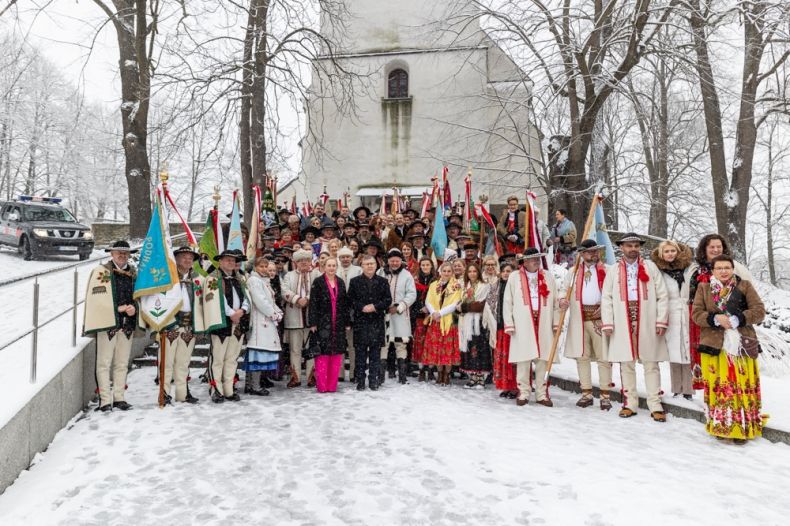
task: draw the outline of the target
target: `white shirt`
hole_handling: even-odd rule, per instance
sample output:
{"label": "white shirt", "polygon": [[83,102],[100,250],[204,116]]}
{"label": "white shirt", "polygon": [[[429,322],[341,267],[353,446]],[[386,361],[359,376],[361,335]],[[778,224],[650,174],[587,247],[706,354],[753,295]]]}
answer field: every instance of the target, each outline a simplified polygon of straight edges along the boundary
{"label": "white shirt", "polygon": [[583,274],[582,299],[582,305],[599,305],[601,302],[602,296],[598,280],[596,265],[588,266],[584,263],[582,270]]}
{"label": "white shirt", "polygon": [[235,288],[232,287],[232,305],[228,305],[227,298],[224,302],[225,306],[225,310],[226,316],[230,316],[234,314],[237,309],[242,308],[245,312],[249,312],[249,305],[246,299],[242,302],[237,293]]}
{"label": "white shirt", "polygon": [[539,308],[539,290],[538,279],[539,273],[537,272],[532,273],[527,271],[528,284],[530,291],[530,297],[532,309],[533,311],[537,311]]}
{"label": "white shirt", "polygon": [[633,263],[628,263],[626,260],[627,285],[628,301],[636,301],[639,299],[638,290],[638,259]]}
{"label": "white shirt", "polygon": [[191,312],[191,288],[188,282],[189,272],[188,272],[182,276],[180,286],[181,295],[182,301],[181,312]]}

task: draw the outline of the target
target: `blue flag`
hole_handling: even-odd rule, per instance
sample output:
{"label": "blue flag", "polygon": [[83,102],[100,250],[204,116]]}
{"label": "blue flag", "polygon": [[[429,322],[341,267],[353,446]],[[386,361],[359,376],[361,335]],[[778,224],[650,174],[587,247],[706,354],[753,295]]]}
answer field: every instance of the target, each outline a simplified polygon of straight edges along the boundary
{"label": "blue flag", "polygon": [[159,331],[171,323],[181,305],[180,290],[178,286],[180,282],[172,250],[168,223],[166,218],[167,212],[161,202],[161,198],[157,195],[147,235],[143,243],[133,297],[140,300],[140,315],[145,323],[154,330]]}
{"label": "blue flag", "polygon": [[604,263],[608,265],[613,265],[616,261],[614,250],[608,233],[603,207],[599,201],[596,206],[594,223],[592,226],[589,238],[594,240],[599,245],[604,246]]}
{"label": "blue flag", "polygon": [[436,258],[439,259],[444,259],[444,255],[448,244],[448,240],[445,225],[445,220],[443,216],[441,207],[437,207],[431,242],[431,247]]}
{"label": "blue flag", "polygon": [[238,196],[234,191],[234,200],[231,215],[231,220],[226,247],[227,250],[239,250],[244,252],[245,248],[243,242],[241,228],[241,221]]}

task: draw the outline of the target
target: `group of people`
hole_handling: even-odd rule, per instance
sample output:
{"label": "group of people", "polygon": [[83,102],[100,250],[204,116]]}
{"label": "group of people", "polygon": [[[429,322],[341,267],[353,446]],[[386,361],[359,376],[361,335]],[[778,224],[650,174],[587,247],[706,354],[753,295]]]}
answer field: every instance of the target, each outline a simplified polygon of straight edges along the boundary
{"label": "group of people", "polygon": [[[393,216],[373,215],[364,205],[351,212],[345,207],[329,217],[318,204],[310,217],[300,218],[282,210],[281,221],[265,228],[256,257],[250,262],[240,251],[224,250],[210,261],[187,246],[173,251],[181,280],[182,308],[166,331],[163,385],[169,402],[197,403],[188,386],[189,363],[198,335],[210,336],[211,349],[205,376],[213,403],[239,401],[241,394],[266,396],[276,381],[288,379],[287,388],[314,387],[320,392],[334,392],[347,375],[357,390],[378,390],[388,377],[449,386],[454,376],[461,378],[466,388],[481,390],[490,384],[521,407],[533,400],[541,406],[553,407],[546,373],[562,315],[568,318],[563,356],[576,360],[582,393],[576,405],[582,409],[595,405],[591,363],[597,363],[600,410],[612,409],[613,363],[619,364],[622,405],[618,416],[629,419],[638,413],[637,362],[642,364],[648,411],[654,421],[665,422],[659,363],[669,362],[673,395],[691,398],[695,390],[703,390],[708,431],[716,437],[740,442],[761,435],[762,423],[755,328],[766,314],[747,269],[732,259],[724,237],[712,233],[701,240],[695,254],[684,244],[665,240],[646,258],[643,238],[631,232],[616,240],[622,255],[613,266],[601,263],[601,246],[588,239],[576,245],[576,229],[561,210],[554,214],[558,224],[546,229],[542,246],[523,249],[525,216],[516,198],[511,196],[494,233],[509,251],[499,256],[487,252],[488,241],[464,232],[460,214],[447,218],[448,247],[443,255],[433,254],[428,244],[433,215],[419,219],[412,209]],[[135,276],[128,242],[120,241],[107,248],[112,260],[93,271],[87,288],[85,332],[97,334],[97,380],[101,411],[130,408],[123,395],[131,340],[139,325],[132,293]],[[547,260],[546,247],[553,245],[569,270],[579,257],[578,271],[556,280]],[[239,367],[244,373],[244,391],[237,387]],[[196,262],[210,274],[196,271]]]}

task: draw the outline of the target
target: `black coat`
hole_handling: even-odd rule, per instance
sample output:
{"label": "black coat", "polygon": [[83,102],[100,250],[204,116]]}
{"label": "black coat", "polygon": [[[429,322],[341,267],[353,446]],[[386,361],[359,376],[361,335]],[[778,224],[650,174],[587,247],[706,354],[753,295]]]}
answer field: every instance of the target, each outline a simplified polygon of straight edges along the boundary
{"label": "black coat", "polygon": [[[392,302],[388,280],[378,275],[368,278],[363,274],[352,279],[349,286],[349,297],[352,314],[355,346],[372,347],[380,347],[384,345],[385,337],[385,315]],[[373,304],[376,310],[372,313],[364,313],[363,308],[369,304]]]}
{"label": "black coat", "polygon": [[319,345],[321,349],[321,355],[333,355],[345,353],[347,345],[345,333],[345,328],[350,325],[348,296],[345,289],[345,285],[342,279],[336,278],[338,290],[336,309],[336,318],[333,332],[331,298],[325,277],[321,275],[314,280],[311,287],[309,309],[309,327],[316,327]]}

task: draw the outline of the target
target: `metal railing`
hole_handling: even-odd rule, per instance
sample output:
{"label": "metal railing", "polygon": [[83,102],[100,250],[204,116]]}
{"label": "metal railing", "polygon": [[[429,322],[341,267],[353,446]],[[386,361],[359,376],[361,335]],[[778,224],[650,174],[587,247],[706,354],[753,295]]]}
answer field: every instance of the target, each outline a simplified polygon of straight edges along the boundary
{"label": "metal railing", "polygon": [[[37,378],[38,344],[38,331],[70,312],[72,313],[71,336],[71,346],[76,348],[78,331],[78,307],[85,303],[85,299],[79,300],[79,267],[103,261],[109,258],[108,254],[38,272],[24,275],[0,281],[0,289],[15,284],[29,280],[33,280],[32,303],[32,327],[8,341],[0,344],[0,352],[28,336],[32,335],[31,343],[30,378],[30,383],[35,383]],[[39,278],[68,270],[73,268],[73,285],[71,306],[59,312],[43,322],[39,322],[40,290]],[[184,238],[185,234],[172,235],[173,240]],[[133,249],[139,249],[142,245],[135,245]]]}

